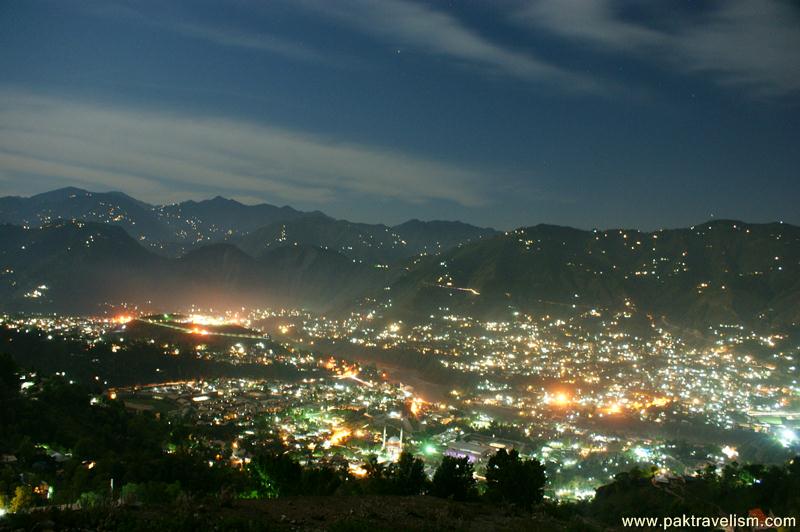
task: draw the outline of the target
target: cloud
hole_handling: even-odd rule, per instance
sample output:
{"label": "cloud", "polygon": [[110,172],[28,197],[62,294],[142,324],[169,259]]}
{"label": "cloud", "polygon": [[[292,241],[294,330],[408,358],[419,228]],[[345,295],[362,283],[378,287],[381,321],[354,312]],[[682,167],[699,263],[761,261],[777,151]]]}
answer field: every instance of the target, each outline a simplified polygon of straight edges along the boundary
{"label": "cloud", "polygon": [[[324,0],[297,0],[288,4],[293,8],[302,7],[361,32],[403,47],[447,58],[490,74],[508,76],[527,81],[547,82],[575,92],[607,92],[612,86],[583,73],[569,70],[545,60],[532,53],[519,51],[495,43],[466,26],[456,18],[446,13],[412,1],[402,0],[339,0],[335,2]],[[192,38],[201,39],[218,45],[273,53],[291,59],[335,66],[352,67],[354,60],[328,49],[320,50],[294,40],[266,33],[200,22],[147,16],[131,7],[112,3],[91,6],[89,11],[101,16],[130,19]]]}
{"label": "cloud", "polygon": [[201,39],[221,45],[231,47],[235,47],[277,54],[291,59],[314,62],[325,62],[324,55],[315,50],[297,42],[262,33],[258,33],[235,29],[223,28],[194,23],[179,22],[172,24],[162,24],[162,26],[190,37]]}
{"label": "cloud", "polygon": [[340,197],[393,199],[411,203],[443,200],[466,206],[477,206],[487,203],[482,177],[473,169],[373,146],[340,141],[283,128],[225,119],[103,106],[0,90],[0,173],[6,181],[26,182],[32,179],[57,179],[103,189],[118,189],[138,195],[149,201],[162,202],[165,197],[196,196],[199,190],[241,197],[252,197],[321,206]]}
{"label": "cloud", "polygon": [[301,42],[264,32],[253,32],[245,29],[206,23],[195,20],[190,21],[188,16],[181,20],[164,16],[159,13],[153,14],[146,14],[130,6],[110,3],[88,4],[84,8],[94,15],[128,20],[182,35],[190,38],[203,40],[220,46],[258,51],[282,56],[288,59],[326,64],[337,63],[345,63],[344,59],[330,52],[322,52]]}
{"label": "cloud", "polygon": [[[800,90],[800,12],[788,2],[777,0],[752,1],[748,0],[728,0],[707,5],[708,10],[676,17],[666,28],[659,13],[652,12],[647,24],[624,15],[624,10],[632,4],[617,0],[536,0],[528,3],[516,13],[516,19],[536,28],[590,45],[640,56],[648,60],[653,59],[683,72],[699,72],[711,75],[718,84],[745,86],[762,95],[786,95]],[[648,24],[661,22],[660,27]],[[636,4],[641,8],[647,4]]]}
{"label": "cloud", "polygon": [[301,5],[328,16],[355,29],[392,43],[482,68],[486,71],[505,75],[529,81],[547,81],[578,91],[604,91],[603,84],[588,76],[570,71],[550,63],[530,53],[518,51],[495,43],[469,28],[456,18],[448,14],[414,2],[403,0],[339,0],[332,2],[325,0],[301,0],[293,5]]}

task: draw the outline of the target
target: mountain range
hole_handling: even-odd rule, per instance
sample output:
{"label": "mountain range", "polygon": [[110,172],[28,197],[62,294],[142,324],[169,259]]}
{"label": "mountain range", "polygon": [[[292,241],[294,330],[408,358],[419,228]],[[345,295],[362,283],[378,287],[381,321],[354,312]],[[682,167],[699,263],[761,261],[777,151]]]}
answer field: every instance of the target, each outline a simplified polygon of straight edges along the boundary
{"label": "mountain range", "polygon": [[232,244],[216,243],[194,249],[179,258],[164,257],[144,247],[121,228],[105,224],[72,221],[55,223],[36,228],[7,225],[0,226],[0,305],[7,310],[49,310],[67,312],[95,312],[128,304],[160,309],[182,308],[189,306],[238,308],[242,306],[301,306],[324,309],[382,286],[385,271],[352,260],[336,252],[308,246],[292,245],[272,249],[257,258],[251,257]]}
{"label": "mountain range", "polygon": [[418,311],[444,307],[468,314],[491,316],[501,309],[540,310],[556,312],[561,308],[591,309],[601,307],[623,310],[633,307],[657,317],[698,327],[721,324],[757,323],[796,327],[800,322],[800,227],[782,223],[748,224],[739,221],[717,220],[687,228],[642,232],[631,230],[583,230],[547,225],[523,228],[448,251],[437,257],[423,257],[391,285],[394,308]]}
{"label": "mountain range", "polygon": [[169,310],[190,305],[236,308],[292,306],[324,311],[353,308],[366,298],[375,301],[391,300],[391,313],[409,321],[439,309],[485,317],[506,315],[509,310],[546,311],[636,308],[664,320],[701,327],[716,324],[758,323],[770,327],[798,326],[800,318],[800,227],[779,223],[755,224],[726,220],[711,221],[688,228],[642,232],[634,230],[584,230],[543,224],[502,233],[457,222],[425,222],[414,220],[393,227],[337,220],[320,213],[266,205],[249,206],[222,198],[155,207],[120,193],[93,193],[76,189],[64,189],[27,198],[0,197],[0,284],[0,308],[7,310],[52,310],[89,313],[125,303]]}
{"label": "mountain range", "polygon": [[177,257],[192,249],[212,243],[233,242],[251,254],[258,255],[268,249],[290,244],[306,245],[341,251],[360,260],[385,263],[408,258],[421,252],[437,252],[469,240],[496,234],[494,230],[457,222],[424,222],[413,220],[394,227],[377,224],[363,224],[334,219],[318,211],[304,212],[286,206],[280,207],[268,204],[248,205],[218,196],[212,199],[164,205],[150,205],[120,192],[100,193],[69,187],[28,197],[11,196],[0,198],[0,223],[36,227],[66,220],[101,223],[121,227],[144,246],[162,255]]}

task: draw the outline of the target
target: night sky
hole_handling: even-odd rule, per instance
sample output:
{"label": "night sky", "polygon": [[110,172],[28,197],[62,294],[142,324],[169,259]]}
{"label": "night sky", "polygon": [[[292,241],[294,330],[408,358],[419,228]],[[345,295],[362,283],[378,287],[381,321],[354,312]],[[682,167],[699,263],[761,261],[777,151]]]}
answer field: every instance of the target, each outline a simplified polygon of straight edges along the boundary
{"label": "night sky", "polygon": [[152,204],[220,196],[319,210],[355,221],[397,223],[410,218],[455,219],[502,229],[545,222],[583,227],[677,227],[717,218],[800,223],[800,3],[787,1],[635,2],[581,0],[430,2],[406,0],[176,1],[3,1],[0,11],[0,195],[29,195],[68,185],[99,191],[120,190]]}

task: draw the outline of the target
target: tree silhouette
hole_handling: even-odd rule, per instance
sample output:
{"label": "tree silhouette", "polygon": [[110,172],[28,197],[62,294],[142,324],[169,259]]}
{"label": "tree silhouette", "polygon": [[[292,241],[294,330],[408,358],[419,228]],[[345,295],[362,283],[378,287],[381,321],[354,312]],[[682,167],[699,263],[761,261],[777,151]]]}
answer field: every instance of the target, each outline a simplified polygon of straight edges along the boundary
{"label": "tree silhouette", "polygon": [[404,451],[401,454],[397,463],[392,466],[389,471],[389,476],[392,494],[401,495],[419,495],[427,488],[428,480],[424,470],[424,464],[422,460],[413,456],[411,452]]}
{"label": "tree silhouette", "polygon": [[29,509],[34,505],[34,497],[31,488],[28,486],[21,485],[16,487],[14,492],[14,496],[11,501],[9,510],[13,513]]}
{"label": "tree silhouette", "polygon": [[302,468],[295,460],[284,454],[267,453],[256,454],[250,465],[250,469],[259,485],[259,491],[261,495],[270,498],[286,495],[295,495],[300,487],[302,475]]}
{"label": "tree silhouette", "polygon": [[457,458],[448,456],[444,456],[440,465],[434,474],[431,491],[432,494],[439,497],[451,497],[457,500],[465,500],[474,496],[475,492],[475,480],[473,476],[473,466],[466,457],[462,458]]}
{"label": "tree silhouette", "polygon": [[528,507],[542,501],[546,477],[545,469],[537,459],[522,460],[516,450],[509,452],[501,448],[488,462],[486,474],[487,488],[487,495],[497,500],[504,500],[520,506]]}

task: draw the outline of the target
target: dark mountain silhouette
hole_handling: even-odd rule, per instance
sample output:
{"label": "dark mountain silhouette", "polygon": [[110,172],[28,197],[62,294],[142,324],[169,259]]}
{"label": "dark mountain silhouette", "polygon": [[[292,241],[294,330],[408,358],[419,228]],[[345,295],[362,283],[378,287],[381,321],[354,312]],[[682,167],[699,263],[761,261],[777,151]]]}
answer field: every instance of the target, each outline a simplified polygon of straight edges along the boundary
{"label": "dark mountain silhouette", "polygon": [[[0,305],[7,309],[97,310],[101,305],[125,302],[170,308],[192,304],[212,306],[287,306],[320,309],[354,307],[362,297],[384,298],[390,286],[393,312],[410,320],[440,307],[489,318],[512,309],[556,313],[559,309],[636,308],[654,316],[702,327],[712,324],[749,322],[776,325],[800,324],[800,228],[785,223],[753,224],[727,220],[712,221],[689,228],[642,232],[634,230],[583,230],[543,224],[504,233],[456,222],[412,220],[397,226],[362,224],[270,205],[249,206],[222,198],[155,208],[119,193],[98,194],[70,188],[26,198],[0,197],[0,217],[17,225],[0,226]],[[179,258],[169,258],[152,250],[154,234],[170,234],[176,239],[160,241],[186,248]]]}
{"label": "dark mountain silhouette", "polygon": [[385,284],[386,272],[357,263],[333,251],[296,246],[273,250],[256,259],[230,244],[214,244],[196,249],[177,259],[165,258],[144,248],[120,228],[103,224],[76,222],[62,222],[38,228],[26,229],[18,226],[0,225],[0,306],[5,310],[22,310],[94,312],[123,303],[135,304],[154,309],[171,309],[196,305],[212,307],[271,306],[302,306],[322,310],[351,301]]}
{"label": "dark mountain silhouette", "polygon": [[218,196],[212,199],[200,201],[187,201],[155,208],[160,220],[169,227],[179,238],[193,242],[204,242],[226,240],[246,234],[261,227],[280,221],[295,220],[308,214],[286,206],[282,207],[266,204],[246,205],[234,200]]}
{"label": "dark mountain silhouette", "polygon": [[421,253],[437,253],[468,241],[497,233],[490,229],[479,228],[458,222],[422,222],[414,220],[393,228],[382,225],[354,223],[331,218],[318,211],[304,212],[287,206],[279,207],[268,204],[248,205],[218,196],[210,200],[184,202],[159,206],[150,205],[118,192],[97,193],[71,187],[29,197],[0,197],[0,222],[31,227],[71,220],[102,223],[121,227],[144,246],[164,256],[178,257],[197,247],[220,242],[236,242],[251,255],[259,255],[267,249],[296,244],[334,250],[356,260],[373,264],[394,262]]}
{"label": "dark mountain silhouette", "polygon": [[149,242],[157,242],[171,239],[172,235],[170,229],[160,221],[150,205],[139,201],[120,192],[96,193],[73,187],[67,187],[26,198],[14,196],[0,198],[0,222],[19,225],[34,226],[51,223],[60,220],[75,220],[106,223],[122,227],[134,238],[142,238]]}
{"label": "dark mountain silhouette", "polygon": [[393,227],[394,231],[402,237],[409,249],[414,250],[414,253],[438,254],[468,242],[499,234],[496,230],[478,227],[458,221],[422,221],[413,219]]}
{"label": "dark mountain silhouette", "polygon": [[10,309],[97,310],[100,303],[125,301],[137,294],[156,293],[160,287],[158,282],[167,270],[168,260],[143,248],[121,228],[103,224],[76,222],[66,223],[61,222],[38,228],[27,229],[17,226],[0,226],[0,296],[3,300],[3,306]]}
{"label": "dark mountain silhouette", "polygon": [[674,320],[698,325],[750,321],[800,324],[800,228],[786,224],[750,224],[734,221],[713,221],[685,229],[664,230],[648,233],[629,230],[588,231],[556,226],[542,225],[520,229],[451,250],[438,257],[420,261],[392,285],[394,306],[409,313],[444,307],[485,315],[511,307],[527,310],[546,310],[554,312],[561,308],[588,308],[600,306],[624,309],[627,303],[658,316],[664,315]]}
{"label": "dark mountain silhouette", "polygon": [[393,227],[382,225],[365,224],[333,219],[324,215],[318,214],[270,225],[254,231],[239,241],[239,245],[247,252],[258,255],[268,249],[292,244],[308,245],[334,250],[354,259],[368,263],[391,263],[404,260],[421,253],[435,254],[470,241],[497,234],[495,230],[482,228],[459,222],[425,222],[414,220]]}

